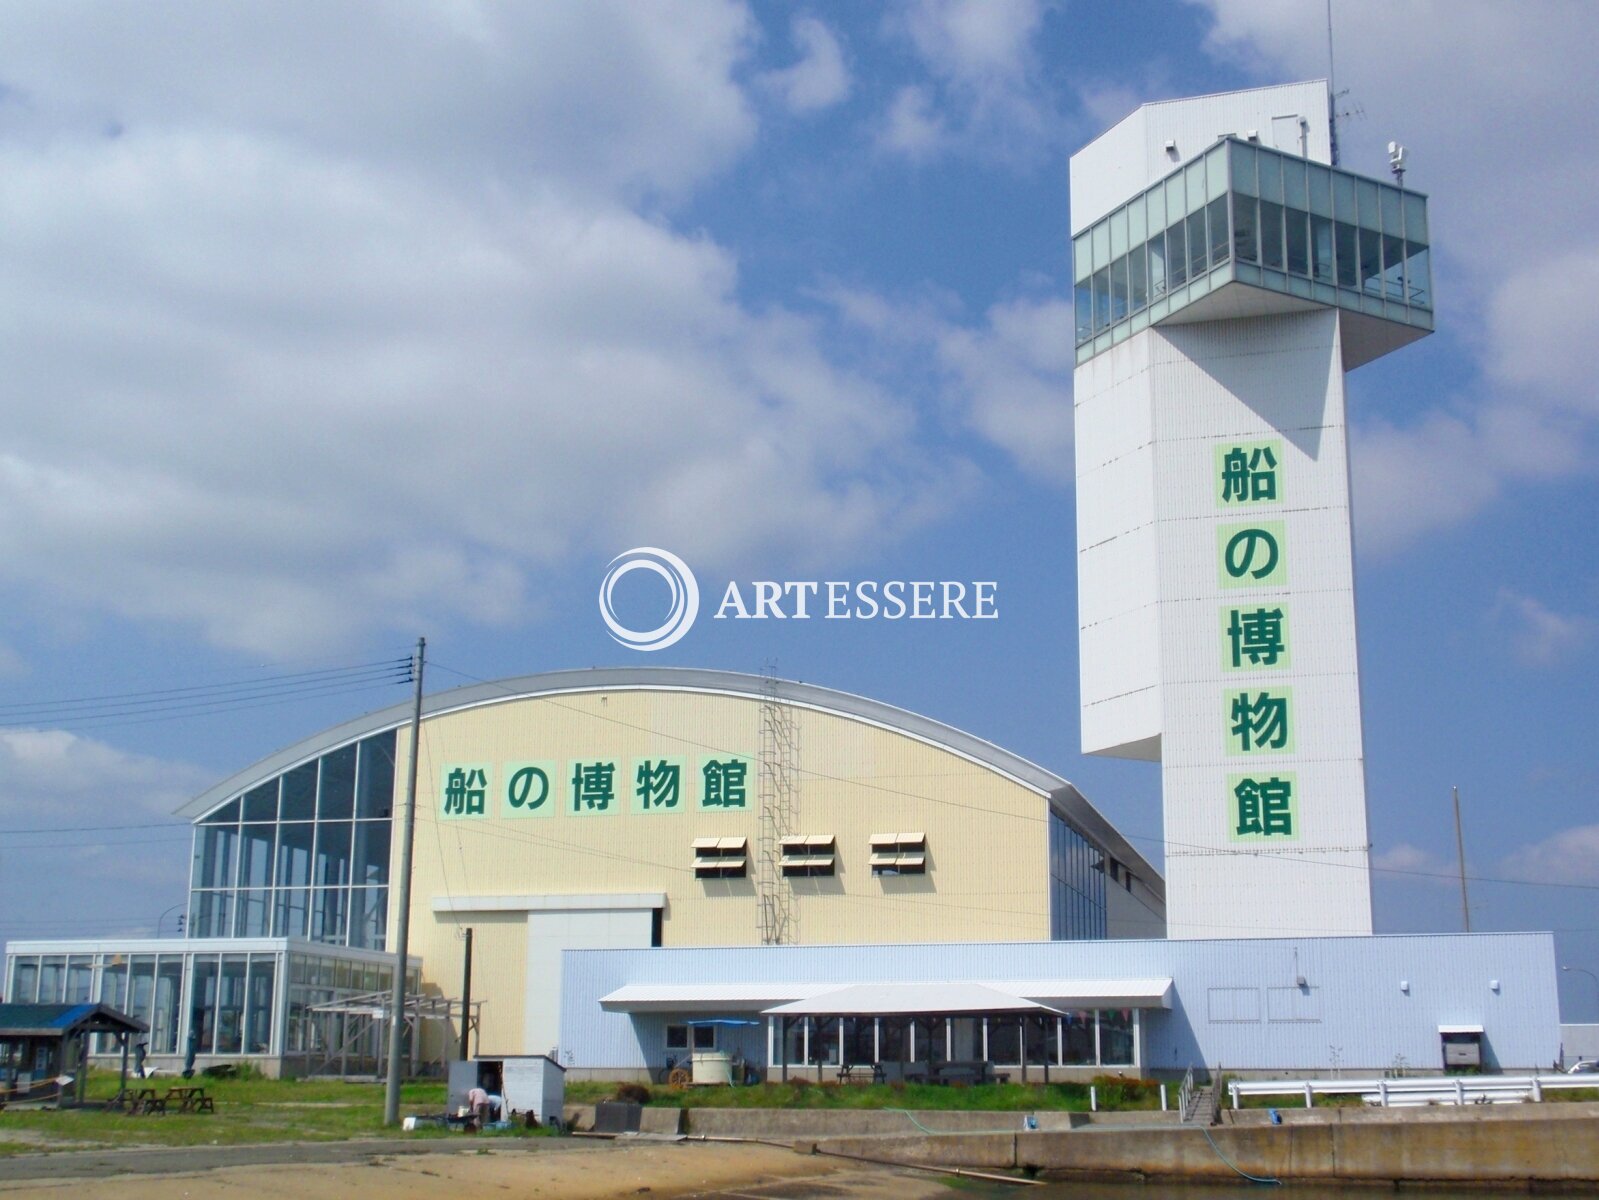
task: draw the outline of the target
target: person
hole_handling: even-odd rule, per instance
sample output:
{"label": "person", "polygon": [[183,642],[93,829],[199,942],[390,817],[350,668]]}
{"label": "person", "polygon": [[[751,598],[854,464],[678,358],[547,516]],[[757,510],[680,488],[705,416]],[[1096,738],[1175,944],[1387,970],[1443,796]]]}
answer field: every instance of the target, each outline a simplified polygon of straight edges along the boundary
{"label": "person", "polygon": [[146,1077],[145,1063],[148,1051],[148,1043],[142,1040],[134,1045],[134,1074],[141,1079]]}
{"label": "person", "polygon": [[480,1126],[488,1123],[490,1119],[499,1120],[503,1111],[503,1098],[479,1086],[469,1090],[467,1094],[467,1104],[477,1118]]}

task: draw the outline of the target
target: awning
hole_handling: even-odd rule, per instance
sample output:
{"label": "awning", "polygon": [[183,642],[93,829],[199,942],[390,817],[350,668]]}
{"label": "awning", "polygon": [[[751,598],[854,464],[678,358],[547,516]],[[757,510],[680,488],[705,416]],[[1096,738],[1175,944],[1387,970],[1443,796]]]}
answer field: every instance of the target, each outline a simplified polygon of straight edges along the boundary
{"label": "awning", "polygon": [[1055,1012],[1045,1005],[983,984],[966,982],[924,982],[920,983],[874,983],[846,986],[763,1010],[770,1015],[913,1015],[930,1014]]}
{"label": "awning", "polygon": [[1473,1034],[1480,1035],[1484,1033],[1484,1027],[1480,1024],[1439,1024],[1438,1029],[1439,1035],[1452,1034]]}
{"label": "awning", "polygon": [[1170,1008],[1173,983],[1171,977],[1134,979],[995,981],[988,984],[993,988],[1031,999],[1051,1008],[1064,1009],[1108,1008]]}
{"label": "awning", "polygon": [[728,1013],[743,1012],[760,1012],[774,1005],[802,999],[839,988],[837,983],[812,984],[785,982],[763,983],[738,983],[674,984],[629,984],[602,996],[599,1003],[604,1010],[616,1012]]}

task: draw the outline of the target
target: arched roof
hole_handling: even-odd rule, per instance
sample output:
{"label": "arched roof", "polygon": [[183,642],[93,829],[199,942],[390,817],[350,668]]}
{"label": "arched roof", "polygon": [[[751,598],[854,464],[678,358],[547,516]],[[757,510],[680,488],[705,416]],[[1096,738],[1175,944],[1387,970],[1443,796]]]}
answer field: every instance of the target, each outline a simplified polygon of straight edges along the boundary
{"label": "arched roof", "polygon": [[[1068,821],[1142,878],[1160,896],[1164,883],[1156,871],[1069,781],[987,741],[926,717],[868,698],[812,684],[720,670],[658,667],[613,667],[551,672],[472,684],[423,697],[423,720],[481,706],[578,693],[633,691],[679,691],[762,699],[772,695],[788,704],[851,719],[901,734],[957,755],[996,772],[1048,798]],[[278,751],[206,790],[176,811],[180,815],[196,819],[259,782],[338,747],[374,734],[405,726],[412,717],[412,701],[380,709],[328,729]]]}

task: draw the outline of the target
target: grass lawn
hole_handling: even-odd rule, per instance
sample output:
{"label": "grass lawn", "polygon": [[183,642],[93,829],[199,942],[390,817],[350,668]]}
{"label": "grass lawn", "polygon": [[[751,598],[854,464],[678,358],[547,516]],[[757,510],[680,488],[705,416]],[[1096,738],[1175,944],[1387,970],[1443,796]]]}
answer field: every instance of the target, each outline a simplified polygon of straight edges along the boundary
{"label": "grass lawn", "polygon": [[[651,1106],[800,1109],[888,1109],[1018,1111],[1088,1111],[1090,1104],[1088,1083],[1034,1084],[1005,1083],[970,1086],[889,1083],[877,1085],[814,1083],[799,1080],[742,1087],[711,1086],[693,1087],[652,1086],[647,1089]],[[1094,1080],[1100,1111],[1144,1111],[1160,1109],[1159,1083],[1108,1077]],[[617,1097],[618,1084],[603,1082],[576,1082],[567,1084],[566,1096],[568,1103],[592,1103]],[[1175,1099],[1175,1087],[1168,1094]]]}
{"label": "grass lawn", "polygon": [[[93,1109],[35,1110],[10,1108],[0,1111],[0,1155],[47,1150],[84,1149],[112,1146],[168,1146],[338,1140],[381,1136],[398,1131],[383,1126],[384,1089],[382,1084],[260,1079],[213,1079],[198,1077],[192,1082],[203,1085],[216,1102],[215,1114],[176,1113],[131,1116],[122,1112]],[[446,1102],[443,1082],[406,1083],[401,1094],[401,1115],[442,1112]],[[117,1074],[97,1071],[90,1074],[87,1096],[90,1101],[112,1098],[118,1088]],[[163,1088],[186,1082],[164,1075],[148,1084]],[[446,1131],[428,1129],[404,1136],[459,1136]],[[520,1137],[545,1131],[507,1130]]]}

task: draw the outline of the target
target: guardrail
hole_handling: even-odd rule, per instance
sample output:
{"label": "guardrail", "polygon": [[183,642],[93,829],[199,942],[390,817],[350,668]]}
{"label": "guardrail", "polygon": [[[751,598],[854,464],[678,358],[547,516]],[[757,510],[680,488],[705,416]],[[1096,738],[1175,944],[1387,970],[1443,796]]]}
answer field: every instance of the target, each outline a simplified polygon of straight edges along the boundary
{"label": "guardrail", "polygon": [[1302,1096],[1306,1107],[1314,1107],[1315,1096],[1360,1095],[1367,1103],[1383,1107],[1423,1105],[1542,1101],[1544,1091],[1595,1088],[1599,1081],[1591,1076],[1549,1075],[1450,1077],[1276,1080],[1233,1080],[1228,1085],[1232,1109],[1238,1109],[1241,1096]]}
{"label": "guardrail", "polygon": [[1179,1120],[1182,1124],[1191,1120],[1195,1097],[1194,1067],[1190,1064],[1181,1083],[1179,1091]]}

